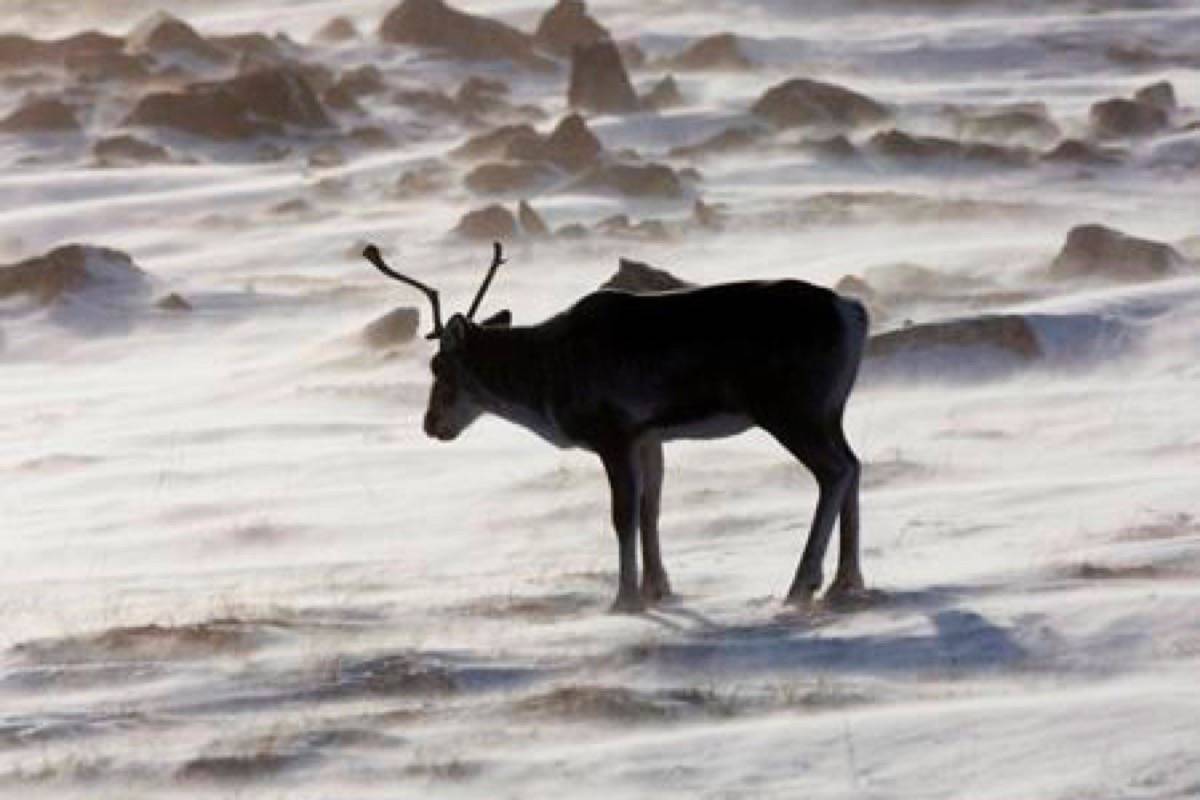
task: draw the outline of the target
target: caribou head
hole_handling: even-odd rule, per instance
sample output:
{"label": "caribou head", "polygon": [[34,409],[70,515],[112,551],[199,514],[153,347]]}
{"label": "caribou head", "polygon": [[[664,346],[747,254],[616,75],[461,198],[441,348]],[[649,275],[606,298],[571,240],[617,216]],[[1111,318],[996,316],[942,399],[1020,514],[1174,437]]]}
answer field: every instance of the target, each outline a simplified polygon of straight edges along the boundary
{"label": "caribou head", "polygon": [[415,279],[393,270],[386,264],[378,248],[372,244],[365,248],[362,255],[384,274],[418,289],[428,298],[432,308],[433,328],[425,338],[439,341],[439,350],[430,363],[434,379],[424,422],[424,430],[428,436],[444,441],[454,440],[486,410],[481,401],[481,392],[471,364],[469,343],[483,329],[507,327],[511,326],[511,313],[505,309],[477,324],[474,317],[498,269],[505,261],[500,243],[496,241],[489,269],[466,314],[456,313],[443,325],[438,291]]}

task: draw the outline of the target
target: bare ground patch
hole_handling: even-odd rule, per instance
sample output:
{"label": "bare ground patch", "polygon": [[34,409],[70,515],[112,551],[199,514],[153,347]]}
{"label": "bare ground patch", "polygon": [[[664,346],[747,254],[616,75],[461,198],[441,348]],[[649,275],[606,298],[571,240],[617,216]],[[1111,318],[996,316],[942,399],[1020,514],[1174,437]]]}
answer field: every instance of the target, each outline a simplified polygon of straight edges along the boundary
{"label": "bare ground patch", "polygon": [[581,593],[561,593],[541,596],[496,596],[483,598],[457,607],[456,612],[461,614],[491,619],[512,619],[540,623],[548,623],[575,616],[583,612],[602,608],[604,603],[595,596]]}

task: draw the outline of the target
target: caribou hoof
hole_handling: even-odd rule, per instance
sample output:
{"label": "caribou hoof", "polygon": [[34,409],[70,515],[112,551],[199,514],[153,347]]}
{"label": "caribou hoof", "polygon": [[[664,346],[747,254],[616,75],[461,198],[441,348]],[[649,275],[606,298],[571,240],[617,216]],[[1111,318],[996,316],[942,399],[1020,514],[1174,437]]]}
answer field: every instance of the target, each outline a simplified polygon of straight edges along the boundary
{"label": "caribou hoof", "polygon": [[611,606],[609,612],[615,614],[637,614],[645,611],[645,604],[641,596],[636,592],[621,592],[617,596]]}
{"label": "caribou hoof", "polygon": [[672,597],[672,591],[667,577],[665,575],[657,579],[644,579],[641,588],[641,597],[646,605],[654,605],[667,600]]}
{"label": "caribou hoof", "polygon": [[869,593],[861,576],[857,576],[850,578],[836,578],[825,594],[825,600],[837,603],[844,602],[852,602],[856,599],[866,597]]}
{"label": "caribou hoof", "polygon": [[812,609],[815,604],[816,587],[800,587],[789,590],[784,602],[788,605],[798,610],[804,611]]}

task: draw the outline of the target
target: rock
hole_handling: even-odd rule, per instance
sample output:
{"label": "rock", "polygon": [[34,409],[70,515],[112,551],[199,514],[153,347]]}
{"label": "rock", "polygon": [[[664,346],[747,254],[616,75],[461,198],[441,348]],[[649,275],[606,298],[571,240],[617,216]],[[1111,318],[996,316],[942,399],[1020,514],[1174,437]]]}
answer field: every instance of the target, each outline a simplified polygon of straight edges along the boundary
{"label": "rock", "polygon": [[1169,245],[1128,235],[1101,225],[1092,224],[1079,226],[1071,229],[1062,248],[1049,267],[1049,275],[1057,279],[1080,278],[1098,278],[1125,282],[1150,280],[1168,277],[1184,272],[1190,265],[1184,257]]}
{"label": "rock", "polygon": [[699,227],[709,230],[720,230],[724,228],[727,214],[723,206],[719,205],[709,205],[698,197],[693,205],[692,220]]}
{"label": "rock", "polygon": [[577,46],[572,52],[570,78],[568,92],[568,103],[571,108],[583,109],[603,113],[624,113],[639,110],[638,99],[615,44],[608,39],[590,44]]}
{"label": "rock", "polygon": [[592,17],[588,14],[584,0],[560,0],[542,16],[534,34],[534,41],[544,50],[556,56],[564,58],[570,57],[574,47],[581,45],[588,45],[611,38],[609,32]]}
{"label": "rock", "polygon": [[571,172],[576,172],[596,162],[603,152],[603,147],[599,140],[591,131],[583,118],[578,114],[572,113],[562,119],[545,141],[541,152],[544,158]]}
{"label": "rock", "polygon": [[491,241],[501,241],[514,238],[517,234],[517,221],[512,212],[502,206],[494,204],[481,209],[470,211],[461,218],[453,233],[464,238]]}
{"label": "rock", "polygon": [[360,38],[360,34],[357,28],[351,20],[343,15],[331,19],[314,33],[313,40],[319,42],[333,44],[345,42]]}
{"label": "rock", "polygon": [[381,149],[395,145],[396,141],[392,134],[380,126],[368,125],[356,128],[347,135],[350,142],[363,147]]}
{"label": "rock", "polygon": [[404,0],[384,18],[379,33],[383,41],[440,49],[457,58],[474,61],[506,60],[525,67],[544,70],[550,68],[552,64],[534,53],[534,38],[501,22],[452,9],[442,0]]}
{"label": "rock", "polygon": [[373,65],[365,65],[360,67],[347,70],[340,75],[335,86],[356,97],[380,93],[386,90],[387,86],[382,72]]}
{"label": "rock", "polygon": [[636,40],[621,40],[617,45],[623,62],[628,69],[635,70],[640,69],[645,66],[647,59],[646,54],[639,45]]}
{"label": "rock", "polygon": [[1157,108],[1168,114],[1174,112],[1178,107],[1173,85],[1167,81],[1160,81],[1141,88],[1134,94],[1134,100],[1139,103]]}
{"label": "rock", "polygon": [[730,127],[699,142],[674,148],[669,151],[669,157],[688,158],[697,158],[743,150],[762,140],[765,135],[763,131],[755,128],[739,127]]}
{"label": "rock", "polygon": [[127,135],[119,135],[99,140],[93,147],[92,153],[100,166],[128,166],[145,164],[164,163],[170,161],[170,154],[164,147]]}
{"label": "rock", "polygon": [[477,193],[488,194],[531,193],[543,187],[558,176],[557,170],[541,162],[518,162],[516,163],[489,163],[478,166],[465,177],[464,182],[469,189]]}
{"label": "rock", "polygon": [[133,55],[122,52],[102,51],[69,54],[64,60],[64,66],[79,82],[96,83],[110,81],[139,81],[147,79],[151,73],[152,59],[144,55]]}
{"label": "rock", "polygon": [[617,214],[603,220],[596,224],[595,231],[600,234],[619,237],[655,241],[664,241],[670,239],[670,233],[664,223],[659,220],[644,220],[638,223],[634,224],[626,214]]}
{"label": "rock", "polygon": [[462,110],[454,99],[443,93],[435,90],[421,89],[402,89],[393,94],[392,99],[396,104],[409,107],[422,114],[441,114],[454,117],[461,117]]}
{"label": "rock", "polygon": [[193,310],[193,305],[177,293],[171,293],[156,301],[155,306],[160,309],[173,312],[184,312]]}
{"label": "rock", "polygon": [[367,346],[377,349],[384,349],[407,343],[415,338],[418,330],[420,317],[418,309],[413,307],[398,307],[366,325],[361,333]]}
{"label": "rock", "polygon": [[851,141],[842,133],[825,138],[808,139],[800,143],[799,147],[817,157],[835,160],[844,160],[858,157],[860,153]]}
{"label": "rock", "polygon": [[273,37],[256,32],[250,33],[209,37],[210,42],[232,53],[239,59],[238,72],[249,72],[264,68],[287,66],[301,70],[318,89],[326,88],[328,83],[317,80],[316,74],[323,74],[328,82],[332,82],[332,70],[325,66],[296,60],[289,56],[288,51],[299,47],[283,34],[277,34]]}
{"label": "rock", "polygon": [[646,263],[620,258],[618,270],[606,281],[600,285],[599,289],[612,289],[638,293],[654,293],[689,288],[697,285],[678,278],[667,271],[655,268]]}
{"label": "rock", "polygon": [[1031,362],[1041,358],[1043,351],[1035,333],[1026,318],[1018,315],[985,315],[941,322],[912,325],[896,330],[873,336],[868,341],[865,355],[867,359],[885,359],[907,354],[918,355],[950,354],[957,350],[985,347],[997,350],[1022,362]]}
{"label": "rock", "polygon": [[0,299],[20,294],[28,295],[41,305],[48,305],[56,302],[64,296],[94,289],[109,289],[121,295],[141,294],[146,291],[149,279],[146,273],[136,266],[128,254],[108,248],[74,244],[57,248],[44,255],[31,258],[13,265],[0,267]]}
{"label": "rock", "polygon": [[312,204],[306,199],[302,197],[297,197],[283,201],[272,206],[268,209],[269,213],[276,215],[305,215],[311,213],[314,209]]}
{"label": "rock", "polygon": [[502,126],[471,138],[450,152],[451,157],[473,160],[509,155],[509,146],[514,140],[521,139],[535,140],[540,147],[541,139],[534,128],[527,124],[503,125]]}
{"label": "rock", "polygon": [[327,142],[317,146],[308,154],[307,163],[311,168],[323,169],[339,167],[346,163],[345,155],[336,145]]}
{"label": "rock", "polygon": [[472,75],[461,85],[455,96],[455,101],[465,113],[474,114],[496,111],[508,107],[507,96],[510,91],[508,86],[503,82]]}
{"label": "rock", "polygon": [[673,75],[667,75],[657,82],[641,100],[641,106],[655,110],[662,110],[682,105],[684,100]]}
{"label": "rock", "polygon": [[229,141],[246,139],[257,135],[281,133],[285,124],[305,128],[325,128],[333,125],[329,115],[308,81],[300,74],[289,69],[275,68],[237,76],[226,81],[190,84],[183,91],[152,93],[142,98],[123,124],[165,127],[216,140]]}
{"label": "rock", "polygon": [[684,50],[666,61],[668,67],[683,71],[712,70],[745,70],[755,67],[754,63],[743,53],[734,34],[722,33],[703,38],[693,43]]}
{"label": "rock", "polygon": [[915,137],[895,129],[873,135],[867,145],[877,155],[893,159],[916,161],[965,161],[996,166],[1019,166],[1028,163],[1032,156],[1024,150],[983,143],[962,143],[938,137]]}
{"label": "rock", "polygon": [[891,115],[886,106],[866,96],[835,85],[807,79],[792,79],[769,89],[752,107],[753,112],[762,116],[780,128],[801,127],[817,127],[831,129],[840,132],[860,126],[879,124],[888,120]]}
{"label": "rock", "polygon": [[967,138],[994,141],[1018,140],[1039,143],[1048,143],[1057,140],[1061,134],[1059,127],[1049,117],[1044,109],[1019,108],[967,117],[961,124],[962,135]]}
{"label": "rock", "polygon": [[1090,121],[1095,134],[1102,138],[1127,138],[1148,136],[1164,130],[1168,123],[1168,113],[1161,108],[1139,101],[1118,98],[1094,103],[1090,110]]}
{"label": "rock", "polygon": [[1098,166],[1120,164],[1128,154],[1123,150],[1115,148],[1100,147],[1078,139],[1065,139],[1052,149],[1042,154],[1041,160],[1052,163],[1065,163],[1090,166]]}
{"label": "rock", "polygon": [[23,133],[53,132],[57,133],[81,131],[81,127],[72,108],[58,99],[33,99],[0,121],[0,131]]}
{"label": "rock", "polygon": [[184,58],[195,59],[213,65],[225,64],[232,60],[232,54],[206,40],[184,21],[164,12],[157,12],[138,25],[128,37],[126,47],[130,53],[146,53],[160,59],[169,58]]}
{"label": "rock", "polygon": [[677,174],[669,167],[658,164],[632,165],[624,164],[602,164],[593,167],[587,171],[571,186],[575,189],[610,190],[629,197],[654,197],[675,199],[683,197],[683,186]]}
{"label": "rock", "polygon": [[393,192],[396,196],[405,199],[410,199],[439,193],[449,187],[450,181],[449,172],[444,165],[434,163],[421,166],[407,171],[397,180]]}
{"label": "rock", "polygon": [[517,217],[522,230],[526,236],[534,238],[544,238],[550,235],[549,228],[541,217],[526,200],[520,200]]}

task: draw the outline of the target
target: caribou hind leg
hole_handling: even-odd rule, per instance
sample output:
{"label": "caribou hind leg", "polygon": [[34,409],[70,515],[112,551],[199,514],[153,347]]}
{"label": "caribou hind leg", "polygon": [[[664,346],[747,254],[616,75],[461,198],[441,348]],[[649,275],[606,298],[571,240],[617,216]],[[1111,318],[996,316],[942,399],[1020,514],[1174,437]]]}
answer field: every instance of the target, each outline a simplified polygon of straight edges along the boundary
{"label": "caribou hind leg", "polygon": [[838,565],[834,580],[827,594],[830,599],[844,598],[862,592],[865,588],[859,561],[859,507],[860,469],[857,459],[842,434],[840,438],[842,447],[856,466],[851,481],[846,489],[840,515],[840,533]]}
{"label": "caribou hind leg", "polygon": [[610,609],[615,612],[632,613],[643,610],[644,606],[638,584],[638,558],[637,549],[639,509],[642,491],[642,477],[641,460],[634,444],[606,448],[600,453],[610,485],[612,506],[612,521],[618,541],[619,551],[619,585],[617,595]]}
{"label": "caribou hind leg", "polygon": [[639,446],[642,474],[642,489],[640,507],[640,529],[643,572],[641,590],[642,599],[648,604],[655,604],[671,595],[671,587],[661,556],[658,525],[664,467],[662,443],[655,439],[648,439]]}
{"label": "caribou hind leg", "polygon": [[[802,606],[808,606],[823,582],[822,565],[836,518],[845,507],[848,493],[857,491],[859,463],[840,435],[840,423],[836,418],[814,422],[797,415],[787,424],[769,423],[762,426],[811,471],[818,484],[819,496],[804,551],[786,598],[787,603]],[[855,545],[857,538],[857,503],[855,499],[853,520]],[[857,564],[856,558],[842,562]],[[842,559],[849,557],[843,552]]]}

